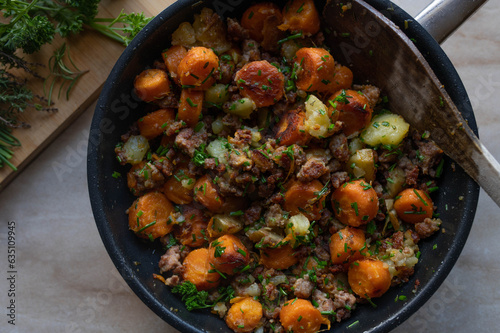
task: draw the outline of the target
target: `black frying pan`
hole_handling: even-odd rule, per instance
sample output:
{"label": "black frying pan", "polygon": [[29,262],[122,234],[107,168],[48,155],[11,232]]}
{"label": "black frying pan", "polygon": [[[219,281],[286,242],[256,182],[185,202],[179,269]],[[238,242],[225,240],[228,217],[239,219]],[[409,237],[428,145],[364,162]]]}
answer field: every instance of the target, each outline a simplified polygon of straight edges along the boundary
{"label": "black frying pan", "polygon": [[[247,5],[243,0],[217,0],[213,1],[179,0],[156,17],[133,41],[118,60],[105,84],[97,105],[91,127],[88,154],[88,183],[91,202],[97,226],[106,249],[120,273],[132,289],[157,315],[182,332],[231,332],[223,321],[208,311],[188,312],[179,298],[172,294],[169,288],[151,277],[153,273],[158,273],[158,263],[163,251],[160,246],[139,240],[128,228],[128,221],[125,211],[134,200],[127,187],[125,178],[116,179],[111,176],[115,170],[125,175],[129,169],[119,165],[115,158],[114,147],[120,140],[120,135],[126,132],[131,124],[144,114],[144,104],[134,99],[132,92],[134,77],[155,60],[167,44],[171,34],[181,22],[193,20],[193,13],[208,5],[221,15],[239,18]],[[443,221],[444,233],[438,233],[420,244],[421,260],[409,282],[389,290],[383,297],[376,299],[377,309],[367,305],[358,307],[353,313],[352,318],[332,327],[334,332],[386,332],[403,322],[430,298],[447,276],[457,259],[465,243],[473,221],[479,194],[479,186],[461,169],[452,170],[451,161],[447,158],[439,192],[433,199]],[[416,41],[416,45],[425,58],[472,129],[477,135],[477,125],[464,87],[455,69],[436,41],[415,21],[405,30],[405,20],[413,20],[409,15],[389,1],[381,0],[366,0],[369,4],[385,15]],[[356,82],[370,78],[356,72],[356,65],[353,69]],[[396,295],[407,295],[407,302],[394,302]],[[416,294],[411,293],[417,280],[421,283]],[[323,8],[325,1],[317,1],[318,8]],[[331,45],[335,57],[341,57]],[[275,1],[282,6],[286,1]],[[179,309],[174,313],[170,308]]]}

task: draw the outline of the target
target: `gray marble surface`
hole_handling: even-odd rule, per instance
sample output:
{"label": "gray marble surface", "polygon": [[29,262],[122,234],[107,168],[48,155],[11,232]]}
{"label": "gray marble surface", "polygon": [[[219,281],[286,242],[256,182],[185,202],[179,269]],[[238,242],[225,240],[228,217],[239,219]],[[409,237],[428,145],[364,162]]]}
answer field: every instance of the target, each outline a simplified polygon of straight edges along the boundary
{"label": "gray marble surface", "polygon": [[[133,294],[118,273],[107,254],[96,229],[89,202],[86,180],[86,147],[93,107],[91,107],[0,194],[0,317],[0,332],[177,332],[153,313]],[[500,273],[500,244],[497,240],[500,229],[498,218],[500,210],[485,193],[481,192],[477,213],[472,230],[461,256],[448,277],[433,297],[394,332],[497,332],[500,312],[500,292],[497,278]],[[500,101],[500,0],[491,0],[456,32],[443,46],[463,80],[473,104],[482,140],[496,158],[500,160],[500,146],[497,142],[500,123],[499,107]],[[15,283],[16,326],[8,324],[8,292],[10,285],[8,280],[7,243],[8,221],[15,221],[16,235],[17,275]],[[399,0],[395,1],[413,15],[426,5],[428,1]]]}

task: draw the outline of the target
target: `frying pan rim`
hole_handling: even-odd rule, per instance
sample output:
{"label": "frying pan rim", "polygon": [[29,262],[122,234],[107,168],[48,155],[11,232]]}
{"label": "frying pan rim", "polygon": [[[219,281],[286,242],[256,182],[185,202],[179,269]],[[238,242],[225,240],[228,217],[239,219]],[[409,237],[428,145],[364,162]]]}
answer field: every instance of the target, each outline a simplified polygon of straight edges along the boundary
{"label": "frying pan rim", "polygon": [[[166,309],[134,275],[133,267],[123,260],[123,253],[119,251],[117,241],[113,236],[105,214],[105,208],[103,204],[102,192],[99,186],[98,175],[100,170],[98,154],[100,135],[97,142],[89,140],[87,166],[89,195],[94,216],[98,230],[107,251],[115,266],[131,288],[147,306],[168,323],[182,332],[203,332]],[[450,249],[442,264],[432,278],[413,301],[405,305],[400,311],[370,330],[370,332],[386,332],[400,324],[407,319],[431,297],[443,282],[451,270],[463,249],[472,225],[477,205],[480,187],[476,184],[471,185],[469,180],[468,185],[469,189],[468,204],[466,223],[459,228],[455,237],[456,241]],[[107,97],[111,92],[112,88],[119,76],[142,43],[149,38],[151,32],[161,27],[165,21],[171,18],[182,8],[195,5],[198,0],[178,0],[159,14],[132,42],[125,50],[113,68],[104,86],[97,103],[96,110],[90,129],[98,129],[106,111]],[[436,75],[441,79],[440,71],[445,71],[449,75],[458,79],[454,87],[454,91],[462,94],[470,107],[465,89],[453,65],[439,45],[417,22],[412,22],[409,28],[402,31],[409,36],[417,38],[416,46],[427,59],[433,70],[437,70]],[[413,18],[397,6],[386,0],[365,0],[370,5],[381,12],[386,11],[390,4],[394,10],[390,19],[399,26],[403,25],[405,20],[413,20]],[[477,126],[472,112],[468,115],[469,125],[477,135]]]}

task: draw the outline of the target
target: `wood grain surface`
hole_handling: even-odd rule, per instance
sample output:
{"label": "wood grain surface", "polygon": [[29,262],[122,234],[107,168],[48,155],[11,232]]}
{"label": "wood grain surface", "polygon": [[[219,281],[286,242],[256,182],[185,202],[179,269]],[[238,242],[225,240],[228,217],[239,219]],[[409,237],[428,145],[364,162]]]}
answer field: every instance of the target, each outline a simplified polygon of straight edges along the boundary
{"label": "wood grain surface", "polygon": [[[24,57],[29,61],[36,63],[47,64],[55,49],[59,48],[65,40],[69,48],[72,60],[80,70],[89,70],[81,78],[73,88],[68,101],[66,98],[64,89],[60,97],[57,96],[58,88],[56,87],[53,99],[58,110],[57,112],[50,112],[30,110],[20,115],[20,120],[26,122],[32,126],[28,129],[15,129],[12,134],[21,140],[22,146],[13,149],[15,153],[11,161],[19,170],[14,171],[8,167],[0,168],[0,191],[13,179],[45,148],[73,121],[96,100],[103,85],[114,64],[124,50],[124,46],[94,31],[88,29],[75,36],[65,39],[57,38],[49,45],[45,45],[38,53]],[[100,6],[98,17],[116,17],[123,9],[126,13],[137,12],[143,12],[147,16],[155,16],[176,0],[155,1],[151,0],[102,0]],[[29,77],[28,86],[37,94],[43,96],[43,81]],[[48,74],[48,68],[41,68],[38,72],[44,76]]]}

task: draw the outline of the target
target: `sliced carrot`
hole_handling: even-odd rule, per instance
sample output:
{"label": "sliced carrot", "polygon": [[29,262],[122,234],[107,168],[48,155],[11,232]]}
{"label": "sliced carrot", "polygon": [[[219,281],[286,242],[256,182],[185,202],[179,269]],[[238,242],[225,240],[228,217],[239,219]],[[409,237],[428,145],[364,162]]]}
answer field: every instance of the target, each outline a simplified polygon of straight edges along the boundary
{"label": "sliced carrot", "polygon": [[194,47],[188,51],[186,55],[181,61],[178,66],[178,72],[180,83],[185,87],[190,87],[199,90],[206,90],[215,83],[215,78],[214,73],[218,70],[219,60],[216,54],[210,49],[203,47]]}
{"label": "sliced carrot", "polygon": [[324,185],[319,180],[313,180],[310,182],[304,183],[297,180],[291,180],[286,187],[287,189],[285,193],[283,206],[284,210],[290,212],[291,216],[296,215],[300,213],[306,216],[310,220],[316,220],[320,218],[325,203],[325,196],[321,194]]}
{"label": "sliced carrot", "polygon": [[299,68],[297,81],[296,82],[297,88],[309,92],[317,91],[320,92],[330,91],[333,86],[333,81],[335,70],[335,61],[329,52],[322,48],[302,48],[297,51],[295,61]]}
{"label": "sliced carrot", "polygon": [[165,51],[161,53],[165,64],[166,65],[172,79],[178,84],[180,83],[179,78],[178,68],[180,63],[187,53],[187,49],[180,45],[175,45]]}
{"label": "sliced carrot", "polygon": [[306,145],[308,141],[312,138],[310,134],[306,131],[305,120],[306,117],[305,112],[298,110],[290,110],[283,116],[277,125],[276,135],[275,136],[276,140],[279,145],[288,146],[294,144],[302,145]]}
{"label": "sliced carrot", "polygon": [[428,197],[427,193],[421,190],[413,188],[408,188],[398,194],[394,203],[394,208],[399,218],[405,222],[414,224],[417,223],[422,222],[427,218],[431,218],[433,215],[433,201]]}
{"label": "sliced carrot", "polygon": [[157,192],[149,192],[136,200],[129,209],[129,227],[138,237],[148,239],[155,239],[159,237],[163,237],[171,231],[174,225],[170,215],[174,212],[174,208],[170,201],[161,193]]}
{"label": "sliced carrot", "polygon": [[285,302],[280,312],[280,321],[286,332],[303,333],[314,333],[319,331],[322,324],[329,324],[329,321],[322,316],[320,311],[312,305],[312,303],[308,300],[296,298]]}
{"label": "sliced carrot", "polygon": [[281,9],[276,4],[269,2],[262,2],[254,5],[248,8],[244,13],[241,19],[241,26],[248,30],[250,37],[260,43],[264,40],[264,36],[263,32],[266,22],[273,21],[275,20],[281,23],[282,19]]}
{"label": "sliced carrot", "polygon": [[228,311],[225,319],[226,323],[234,332],[241,333],[253,332],[254,330],[259,324],[263,314],[262,304],[258,301],[250,297],[247,297],[233,304]]}
{"label": "sliced carrot", "polygon": [[183,276],[184,280],[186,280],[194,284],[198,290],[208,290],[214,288],[218,286],[220,282],[220,275],[215,272],[208,272],[211,270],[208,262],[209,256],[209,250],[205,248],[201,248],[192,251],[187,255],[183,262],[184,269]]}
{"label": "sliced carrot", "polygon": [[335,106],[335,110],[339,113],[339,120],[344,123],[343,131],[347,137],[348,136],[360,131],[370,123],[373,110],[369,103],[368,99],[361,93],[353,90],[340,90],[329,98],[329,103]]}
{"label": "sliced carrot", "polygon": [[220,211],[223,206],[224,200],[217,190],[211,179],[206,175],[204,175],[196,181],[194,188],[195,194],[195,200],[203,205],[212,212],[216,212]]}
{"label": "sliced carrot", "polygon": [[151,102],[155,100],[160,99],[164,97],[170,93],[170,84],[167,73],[165,71],[158,69],[147,69],[139,74],[134,81],[134,88],[137,95],[142,100],[147,102]]}
{"label": "sliced carrot", "polygon": [[350,89],[352,85],[353,81],[353,73],[348,67],[339,65],[335,67],[334,74],[331,80],[331,84],[329,92],[334,93],[340,90],[345,89]]}
{"label": "sliced carrot", "polygon": [[391,284],[391,277],[388,266],[387,264],[379,260],[369,259],[363,259],[353,262],[350,266],[348,272],[348,281],[351,288],[358,296],[368,299],[382,296],[389,288]]}
{"label": "sliced carrot", "polygon": [[379,204],[377,194],[373,188],[363,179],[359,180],[351,181],[345,183],[334,191],[332,195],[332,205],[335,215],[342,223],[350,226],[357,227],[366,224],[377,216]]}
{"label": "sliced carrot", "polygon": [[305,35],[309,36],[318,33],[320,29],[320,17],[313,0],[304,0],[300,1],[294,0],[290,0],[285,6],[282,12],[284,23],[279,28],[282,30],[288,30],[293,33],[297,32],[301,32]]}
{"label": "sliced carrot", "polygon": [[250,258],[250,254],[247,248],[243,244],[239,238],[234,235],[229,234],[220,237],[210,243],[209,252],[209,258],[210,266],[215,270],[224,274],[232,275],[238,272],[238,270],[243,269],[249,262]]}
{"label": "sliced carrot", "polygon": [[242,95],[253,100],[257,107],[263,107],[273,105],[281,99],[284,93],[284,76],[276,67],[272,65],[266,60],[250,62],[243,66],[235,75],[235,81],[239,88]]}
{"label": "sliced carrot", "polygon": [[153,139],[158,136],[162,134],[166,125],[173,122],[175,118],[175,113],[173,109],[160,109],[149,114],[139,119],[137,124],[140,131],[140,134],[149,140]]}
{"label": "sliced carrot", "polygon": [[184,121],[190,127],[195,127],[199,120],[201,115],[204,97],[204,92],[202,91],[190,89],[183,89],[181,93],[180,102],[178,110],[178,119]]}
{"label": "sliced carrot", "polygon": [[287,269],[294,265],[298,262],[298,258],[295,254],[295,251],[290,244],[286,244],[276,248],[268,248],[261,250],[261,254],[260,261],[266,268],[271,268],[281,270]]}
{"label": "sliced carrot", "polygon": [[362,249],[366,248],[366,239],[363,231],[359,229],[351,227],[346,227],[331,236],[329,245],[331,258],[333,264],[342,264],[363,258]]}

